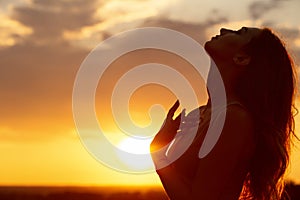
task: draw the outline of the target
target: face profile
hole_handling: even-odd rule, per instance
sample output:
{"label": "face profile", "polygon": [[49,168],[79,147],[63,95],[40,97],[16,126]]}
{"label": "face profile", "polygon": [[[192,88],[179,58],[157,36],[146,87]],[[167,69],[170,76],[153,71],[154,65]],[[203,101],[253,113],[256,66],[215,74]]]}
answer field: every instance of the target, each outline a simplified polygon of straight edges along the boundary
{"label": "face profile", "polygon": [[256,37],[261,31],[260,29],[256,28],[243,27],[237,31],[233,30],[227,29],[224,28],[220,29],[220,34],[213,37],[208,41],[205,44],[205,49],[212,58],[216,63],[221,62],[233,62],[231,61],[237,62],[242,61],[243,57],[248,56],[243,51],[243,47],[249,43],[253,37]]}

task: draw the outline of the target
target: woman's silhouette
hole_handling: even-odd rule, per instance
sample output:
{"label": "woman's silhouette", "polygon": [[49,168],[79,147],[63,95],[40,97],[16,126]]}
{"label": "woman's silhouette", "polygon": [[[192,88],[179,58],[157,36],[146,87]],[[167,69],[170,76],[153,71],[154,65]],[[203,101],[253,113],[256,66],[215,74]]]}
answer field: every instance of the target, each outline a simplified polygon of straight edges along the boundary
{"label": "woman's silhouette", "polygon": [[[205,49],[216,64],[224,82],[227,101],[227,105],[220,109],[220,113],[226,113],[225,123],[218,141],[210,153],[205,157],[200,159],[198,155],[202,142],[205,137],[209,122],[218,123],[218,116],[215,120],[211,118],[211,103],[210,98],[207,104],[196,110],[200,112],[200,119],[193,117],[194,110],[186,116],[183,111],[176,119],[172,119],[179,105],[178,100],[169,111],[165,123],[152,142],[150,147],[152,156],[157,172],[170,199],[196,199],[211,200],[220,199],[224,200],[245,199],[280,200],[283,189],[283,177],[287,167],[289,159],[291,139],[294,135],[294,115],[295,73],[293,63],[282,41],[268,28],[261,29],[244,27],[237,31],[221,28],[220,33],[205,44]],[[181,131],[182,138],[189,135],[189,131],[178,130],[181,123],[191,123],[189,122],[199,123],[197,134],[189,148],[177,159],[173,162],[168,162],[174,151],[179,148],[181,139],[177,139],[177,133]],[[154,153],[168,145],[168,151],[158,154]],[[158,167],[162,163],[168,163],[163,167]]]}

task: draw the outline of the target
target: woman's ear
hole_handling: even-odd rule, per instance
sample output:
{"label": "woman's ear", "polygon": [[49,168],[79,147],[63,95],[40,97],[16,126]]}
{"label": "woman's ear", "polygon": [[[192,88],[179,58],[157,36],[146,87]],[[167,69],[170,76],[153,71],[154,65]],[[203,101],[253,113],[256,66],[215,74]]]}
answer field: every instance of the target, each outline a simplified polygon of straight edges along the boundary
{"label": "woman's ear", "polygon": [[234,63],[239,66],[247,66],[249,64],[251,60],[251,56],[247,55],[249,54],[243,53],[237,53],[233,58]]}

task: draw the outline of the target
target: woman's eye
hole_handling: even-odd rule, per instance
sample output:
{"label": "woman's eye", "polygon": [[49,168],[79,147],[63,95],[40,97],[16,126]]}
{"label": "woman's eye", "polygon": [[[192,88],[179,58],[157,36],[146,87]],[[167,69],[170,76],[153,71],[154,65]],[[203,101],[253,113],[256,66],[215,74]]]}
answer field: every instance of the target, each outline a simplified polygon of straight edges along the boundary
{"label": "woman's eye", "polygon": [[242,30],[241,28],[240,30],[236,31],[237,34],[241,34]]}
{"label": "woman's eye", "polygon": [[237,31],[234,31],[238,34],[241,34],[245,32],[247,32],[248,29],[245,27],[242,28]]}

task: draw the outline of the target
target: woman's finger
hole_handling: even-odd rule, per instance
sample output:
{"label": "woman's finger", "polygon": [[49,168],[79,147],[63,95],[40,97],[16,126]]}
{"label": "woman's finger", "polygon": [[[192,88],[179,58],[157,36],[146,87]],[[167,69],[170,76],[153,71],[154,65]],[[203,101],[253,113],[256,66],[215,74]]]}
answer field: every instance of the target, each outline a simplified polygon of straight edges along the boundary
{"label": "woman's finger", "polygon": [[180,104],[178,99],[175,103],[170,109],[167,115],[168,120],[169,119],[172,119],[176,110],[177,110]]}
{"label": "woman's finger", "polygon": [[185,116],[186,109],[183,109],[181,113],[176,117],[174,121],[181,121],[181,118],[184,118]]}
{"label": "woman's finger", "polygon": [[185,115],[185,110],[187,109],[183,109],[181,113],[175,118],[174,122],[174,126],[176,126],[177,130],[180,124],[184,119]]}

